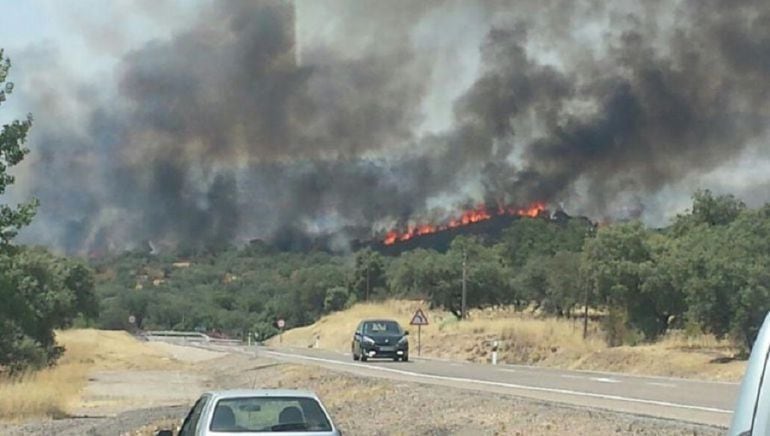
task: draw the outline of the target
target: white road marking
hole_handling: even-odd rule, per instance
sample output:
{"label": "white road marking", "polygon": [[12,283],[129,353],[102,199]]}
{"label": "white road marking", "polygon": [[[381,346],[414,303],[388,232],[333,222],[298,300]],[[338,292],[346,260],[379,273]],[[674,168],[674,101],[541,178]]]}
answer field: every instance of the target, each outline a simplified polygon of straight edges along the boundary
{"label": "white road marking", "polygon": [[620,381],[615,379],[610,378],[598,377],[593,377],[589,379],[591,380],[606,383],[620,383]]}
{"label": "white road marking", "polygon": [[379,371],[384,371],[412,377],[464,383],[473,383],[492,386],[531,391],[552,393],[619,401],[685,409],[728,414],[733,414],[730,410],[702,406],[698,406],[661,401],[594,393],[555,388],[540,387],[473,379],[419,373],[380,366],[367,365],[358,363],[334,361],[335,360],[271,351],[264,351],[265,354],[289,358],[320,362],[337,365],[355,367],[363,369],[371,369],[375,368]]}
{"label": "white road marking", "polygon": [[664,387],[676,387],[676,385],[672,383],[653,382],[647,382],[648,386],[649,385]]}
{"label": "white road marking", "polygon": [[561,376],[562,378],[579,379],[585,379],[588,377],[584,376],[567,374],[562,374]]}
{"label": "white road marking", "polygon": [[[739,386],[740,382],[719,381],[711,380],[690,379],[678,377],[648,375],[630,374],[606,371],[575,369],[570,369],[571,372],[598,375],[612,376],[622,378],[629,378],[655,380],[661,380],[675,382],[695,382],[703,384],[709,384],[728,385]],[[540,366],[513,364],[505,364],[505,366],[542,372],[558,372],[563,370],[556,368],[552,368]]]}

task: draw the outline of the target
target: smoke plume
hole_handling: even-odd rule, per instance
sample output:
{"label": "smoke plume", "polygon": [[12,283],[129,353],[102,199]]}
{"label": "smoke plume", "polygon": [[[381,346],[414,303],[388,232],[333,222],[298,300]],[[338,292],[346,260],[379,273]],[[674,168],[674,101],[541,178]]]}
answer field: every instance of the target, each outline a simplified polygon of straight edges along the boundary
{"label": "smoke plume", "polygon": [[[402,221],[450,213],[463,205],[481,203],[523,205],[536,201],[557,204],[594,216],[610,216],[621,206],[642,212],[646,202],[680,182],[707,173],[753,149],[763,151],[770,111],[770,4],[761,1],[595,2],[552,1],[496,2],[439,1],[411,2],[340,1],[324,3],[327,14],[312,14],[302,25],[333,29],[311,40],[297,41],[298,16],[292,3],[275,0],[214,2],[204,6],[198,19],[166,39],[154,40],[123,55],[112,77],[86,84],[73,77],[39,75],[17,81],[37,121],[29,147],[34,151],[21,176],[18,196],[35,195],[41,199],[40,216],[26,238],[78,253],[128,248],[148,241],[175,246],[203,247],[252,239],[341,233],[349,237],[368,237]],[[442,122],[431,123],[444,96],[452,95],[450,116]],[[32,64],[58,58],[55,49],[27,53]],[[467,34],[473,50],[463,49],[455,36]],[[473,66],[457,67],[464,59],[476,60]]]}

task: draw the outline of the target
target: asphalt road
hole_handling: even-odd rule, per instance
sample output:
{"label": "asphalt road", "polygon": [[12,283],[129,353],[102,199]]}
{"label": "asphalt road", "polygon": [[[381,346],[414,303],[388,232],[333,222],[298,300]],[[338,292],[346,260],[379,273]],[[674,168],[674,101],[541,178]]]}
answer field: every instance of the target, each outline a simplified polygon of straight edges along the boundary
{"label": "asphalt road", "polygon": [[640,376],[611,373],[563,370],[529,366],[480,364],[464,362],[414,358],[408,363],[371,360],[365,363],[354,362],[349,354],[314,349],[272,348],[252,348],[240,347],[239,351],[290,362],[315,365],[365,376],[441,385],[513,395],[541,400],[650,416],[724,427],[728,426],[739,388],[737,383],[712,382],[672,378]]}

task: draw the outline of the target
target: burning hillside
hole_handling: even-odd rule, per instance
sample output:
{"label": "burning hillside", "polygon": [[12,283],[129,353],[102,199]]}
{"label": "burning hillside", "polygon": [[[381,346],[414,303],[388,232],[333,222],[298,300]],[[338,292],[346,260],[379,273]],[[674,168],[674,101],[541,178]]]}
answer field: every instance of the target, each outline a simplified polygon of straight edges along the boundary
{"label": "burning hillside", "polygon": [[[350,241],[371,237],[385,222],[401,224],[376,240],[379,247],[395,247],[502,224],[541,213],[544,204],[560,204],[576,214],[617,219],[630,209],[633,217],[660,225],[677,213],[696,185],[718,191],[744,185],[753,204],[768,201],[770,154],[764,145],[770,132],[770,65],[767,54],[770,35],[770,1],[710,2],[556,1],[545,6],[540,2],[401,2],[399,7],[376,0],[309,2],[232,0],[225,2],[194,2],[189,14],[158,15],[156,8],[139,9],[164,30],[117,44],[62,44],[30,41],[30,49],[13,52],[16,109],[37,119],[29,138],[30,158],[19,168],[17,185],[7,193],[9,204],[37,198],[41,204],[34,222],[20,237],[23,242],[53,246],[70,253],[103,253],[135,247],[150,239],[158,247],[188,247],[201,250],[259,238],[281,247],[348,247]],[[403,221],[434,207],[445,211],[457,204],[487,204],[445,220]],[[145,19],[108,25],[119,35],[134,35]],[[524,208],[497,208],[489,199],[522,206],[534,200],[545,202]],[[82,33],[85,42],[104,41],[101,30]],[[446,32],[462,21],[467,32]]]}
{"label": "burning hillside", "polygon": [[392,230],[387,233],[382,241],[384,245],[391,245],[410,240],[416,237],[432,234],[447,230],[465,226],[503,216],[519,217],[523,216],[532,217],[536,217],[545,211],[545,204],[540,202],[536,202],[525,208],[509,207],[500,206],[495,209],[491,209],[484,205],[480,205],[472,209],[464,211],[456,218],[452,219],[445,223],[441,224],[434,224],[424,223],[409,225],[404,229],[400,230]]}

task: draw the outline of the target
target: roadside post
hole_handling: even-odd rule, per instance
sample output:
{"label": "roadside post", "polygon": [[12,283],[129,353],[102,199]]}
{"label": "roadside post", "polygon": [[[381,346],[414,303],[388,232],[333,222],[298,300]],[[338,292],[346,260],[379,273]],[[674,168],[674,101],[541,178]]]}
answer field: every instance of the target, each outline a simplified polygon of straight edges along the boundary
{"label": "roadside post", "polygon": [[418,339],[417,343],[418,357],[421,353],[421,326],[429,324],[427,316],[424,313],[419,307],[414,314],[410,322],[410,325],[417,326],[418,330]]}
{"label": "roadside post", "polygon": [[498,342],[496,339],[493,343],[492,348],[492,365],[497,365]]}
{"label": "roadside post", "polygon": [[282,344],[282,336],[283,330],[285,326],[285,322],[284,319],[278,319],[276,324],[279,329],[279,343]]}

